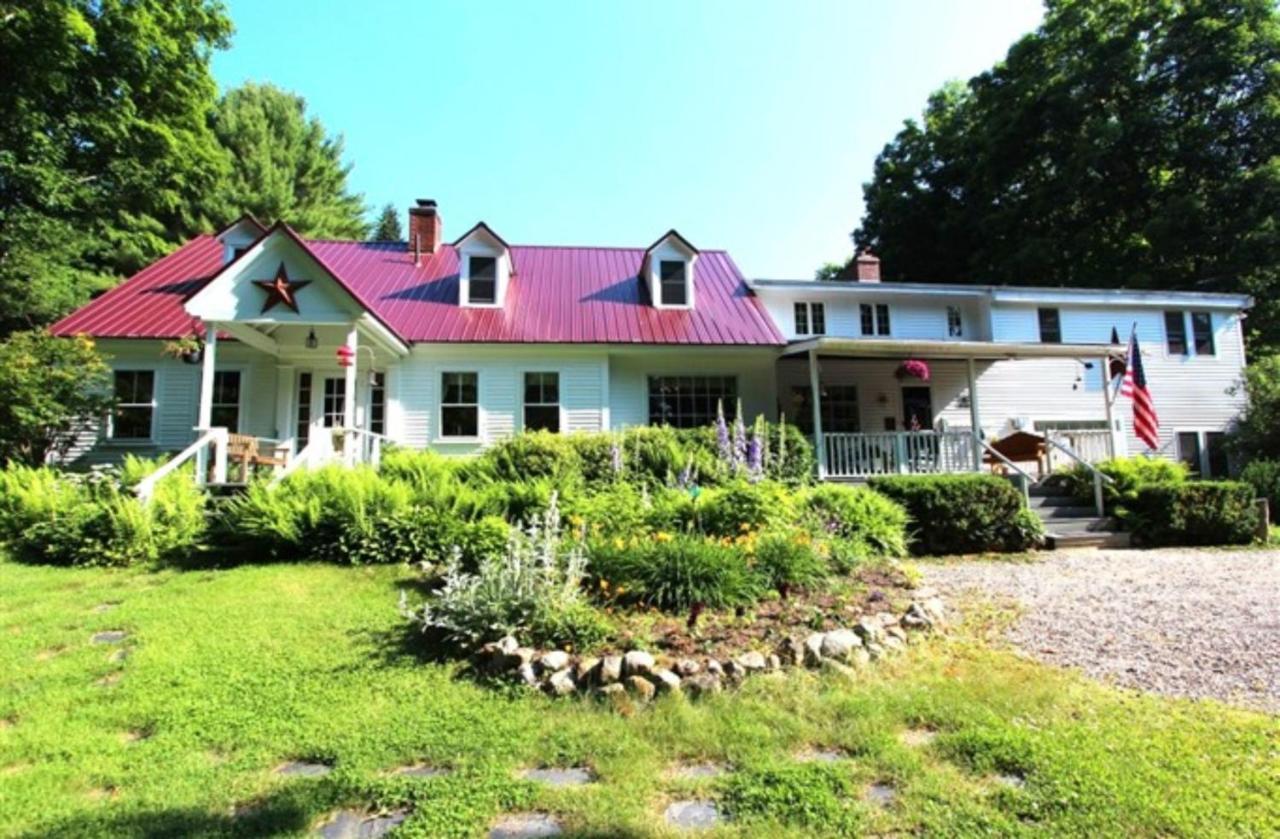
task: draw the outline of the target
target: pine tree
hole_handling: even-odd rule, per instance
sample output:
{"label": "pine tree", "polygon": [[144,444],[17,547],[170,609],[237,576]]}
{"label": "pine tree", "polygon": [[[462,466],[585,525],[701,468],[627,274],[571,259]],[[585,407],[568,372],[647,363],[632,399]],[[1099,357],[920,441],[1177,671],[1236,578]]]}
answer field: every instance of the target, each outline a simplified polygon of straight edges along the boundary
{"label": "pine tree", "polygon": [[403,235],[398,212],[393,204],[387,203],[383,207],[375,224],[371,237],[371,241],[380,241],[399,242],[403,240]]}

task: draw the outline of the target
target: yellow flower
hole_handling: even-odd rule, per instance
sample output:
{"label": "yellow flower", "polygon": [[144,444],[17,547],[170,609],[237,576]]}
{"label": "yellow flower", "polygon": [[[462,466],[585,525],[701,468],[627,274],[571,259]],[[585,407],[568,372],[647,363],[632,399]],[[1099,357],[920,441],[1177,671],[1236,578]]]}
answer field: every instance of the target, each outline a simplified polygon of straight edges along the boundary
{"label": "yellow flower", "polygon": [[620,596],[625,593],[626,589],[620,585],[619,587],[615,588],[614,593],[615,596]]}
{"label": "yellow flower", "polygon": [[672,536],[665,532],[659,532],[655,535],[655,539],[660,542],[667,542],[671,540]]}
{"label": "yellow flower", "polygon": [[751,524],[744,522],[740,524],[740,531],[745,532],[749,532],[751,529]]}
{"label": "yellow flower", "polygon": [[576,527],[580,526],[584,523],[584,519],[580,516],[574,515],[569,517],[570,523]]}
{"label": "yellow flower", "polygon": [[615,548],[620,550],[626,547],[626,543],[621,537],[615,537],[614,544]]}

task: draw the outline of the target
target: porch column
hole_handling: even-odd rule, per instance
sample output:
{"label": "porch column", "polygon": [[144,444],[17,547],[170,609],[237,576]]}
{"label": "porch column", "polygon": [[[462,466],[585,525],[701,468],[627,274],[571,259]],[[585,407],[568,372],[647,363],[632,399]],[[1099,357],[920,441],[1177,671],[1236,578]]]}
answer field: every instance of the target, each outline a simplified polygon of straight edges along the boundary
{"label": "porch column", "polygon": [[1113,410],[1113,404],[1110,371],[1110,359],[1105,357],[1101,361],[1101,376],[1103,384],[1102,391],[1106,421],[1110,446],[1110,457],[1116,457],[1120,454],[1116,445],[1117,435],[1114,423]]}
{"label": "porch column", "polygon": [[215,372],[218,324],[214,322],[205,322],[205,345],[202,362],[202,369],[197,427],[203,430],[211,427],[212,404]]}
{"label": "porch column", "polygon": [[[276,368],[276,436],[282,445],[293,437],[296,432],[293,428],[292,417],[292,401],[295,390],[294,371],[294,366],[278,364]],[[296,440],[294,449],[291,453],[296,455]]]}
{"label": "porch column", "polygon": [[347,432],[343,435],[344,447],[344,457],[347,463],[353,463],[355,458],[356,442],[354,435],[357,397],[356,391],[358,359],[358,333],[354,323],[348,333],[346,340],[346,346],[351,350],[350,365],[345,368],[343,429]]}
{"label": "porch column", "polygon": [[827,458],[822,423],[820,375],[816,350],[809,350],[808,355],[809,373],[811,393],[812,420],[817,461],[819,479],[825,479],[827,472]]}
{"label": "porch column", "polygon": [[980,441],[982,435],[975,363],[974,357],[968,357],[967,362],[967,370],[970,410],[971,427],[973,434],[972,454],[973,458],[973,471],[980,472],[982,468],[982,447]]}

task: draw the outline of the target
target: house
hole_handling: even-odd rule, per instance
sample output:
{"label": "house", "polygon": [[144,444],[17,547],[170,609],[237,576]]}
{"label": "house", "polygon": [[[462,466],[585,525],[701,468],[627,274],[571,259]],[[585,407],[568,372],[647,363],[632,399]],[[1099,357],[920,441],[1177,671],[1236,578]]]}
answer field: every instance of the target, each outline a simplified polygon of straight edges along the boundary
{"label": "house", "polygon": [[408,210],[409,242],[308,241],[280,222],[268,227],[247,216],[216,234],[197,237],[55,325],[55,334],[93,336],[114,367],[118,407],[97,432],[78,443],[68,457],[79,464],[112,461],[129,452],[212,459],[215,479],[225,479],[228,434],[247,435],[279,450],[288,470],[334,459],[375,459],[382,441],[462,454],[527,428],[567,433],[661,423],[687,427],[713,422],[718,407],[794,422],[816,438],[823,476],[855,478],[882,472],[974,470],[997,461],[988,442],[1020,429],[1052,435],[1059,457],[1089,460],[1142,449],[1131,433],[1129,411],[1111,400],[1105,372],[1125,348],[1111,341],[1113,329],[1123,341],[1136,327],[1162,423],[1160,452],[1215,476],[1226,468],[1218,442],[1241,404],[1228,390],[1245,366],[1241,324],[1250,300],[1242,295],[1023,288],[881,282],[875,257],[859,257],[856,281],[747,280],[726,252],[700,249],[673,229],[645,248],[515,246],[482,221],[448,243],[436,202],[421,200]]}

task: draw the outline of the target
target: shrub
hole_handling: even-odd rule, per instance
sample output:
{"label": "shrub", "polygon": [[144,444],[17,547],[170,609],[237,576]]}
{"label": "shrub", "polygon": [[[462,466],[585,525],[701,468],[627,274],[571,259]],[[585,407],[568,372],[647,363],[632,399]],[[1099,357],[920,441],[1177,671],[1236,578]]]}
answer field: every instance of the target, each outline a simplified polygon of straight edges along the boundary
{"label": "shrub", "polygon": [[[504,552],[481,560],[474,574],[466,572],[456,557],[449,562],[443,588],[424,603],[416,612],[407,609],[402,598],[402,611],[424,630],[443,631],[446,640],[470,648],[512,633],[537,644],[573,644],[586,624],[582,619],[583,593],[581,585],[587,562],[580,542],[561,543],[559,513],[554,501],[542,517],[526,529],[512,528]],[[536,637],[535,629],[542,633],[559,631],[567,631],[571,637]]]}
{"label": "shrub", "polygon": [[638,602],[671,612],[687,612],[691,629],[703,609],[742,606],[754,601],[759,595],[758,583],[734,545],[697,535],[658,533],[651,538],[624,540],[597,540],[591,544],[590,566],[600,588],[625,601]]}
{"label": "shrub", "polygon": [[1280,460],[1256,460],[1249,463],[1241,473],[1240,479],[1253,487],[1257,496],[1267,499],[1273,517],[1280,515]]}
{"label": "shrub", "polygon": [[1255,359],[1244,369],[1242,380],[1231,390],[1232,394],[1244,393],[1247,401],[1232,430],[1229,442],[1232,452],[1243,460],[1260,459],[1280,459],[1280,353]]}
{"label": "shrub", "polygon": [[793,520],[796,515],[791,493],[784,485],[769,480],[752,484],[740,479],[702,493],[696,502],[700,524],[707,534],[721,536],[734,536],[743,532],[759,530],[771,524],[782,524]]}
{"label": "shrub", "polygon": [[1134,538],[1143,544],[1152,546],[1189,545],[1249,544],[1254,538],[1258,527],[1258,514],[1254,500],[1254,488],[1247,483],[1230,481],[1194,481],[1196,482],[1157,484],[1140,489],[1131,507]]}
{"label": "shrub", "polygon": [[801,502],[808,515],[813,518],[815,530],[830,536],[833,561],[840,570],[846,571],[862,561],[877,556],[899,557],[907,554],[907,512],[901,505],[881,494],[866,488],[827,483],[811,488],[802,497]]}
{"label": "shrub", "polygon": [[815,542],[806,532],[792,530],[761,533],[753,542],[754,567],[763,584],[777,591],[782,598],[786,599],[791,589],[808,587],[826,577],[829,572],[827,563],[818,553],[827,546]]}
{"label": "shrub", "polygon": [[[630,538],[648,532],[654,507],[652,496],[646,491],[632,484],[617,482],[602,490],[572,499],[565,506],[566,518],[575,527],[582,527],[593,536]],[[655,529],[677,529],[667,523]]]}
{"label": "shrub", "polygon": [[874,478],[871,487],[903,505],[915,526],[910,547],[915,554],[935,555],[1026,550],[1034,546],[1043,532],[1040,522],[1023,504],[1022,496],[1009,481],[993,475],[971,474],[967,475],[901,476]]}
{"label": "shrub", "polygon": [[668,427],[638,426],[625,430],[623,442],[623,457],[625,474],[630,479],[651,487],[676,485],[684,474],[689,480],[702,482],[708,479],[714,482],[718,466],[711,452],[687,444],[686,439],[676,430]]}
{"label": "shrub", "polygon": [[[1124,458],[1112,458],[1096,464],[1097,470],[1113,480],[1103,485],[1104,501],[1107,507],[1123,516],[1142,488],[1152,485],[1184,482],[1188,475],[1186,466],[1179,462],[1156,457],[1135,456]],[[1078,464],[1064,472],[1072,495],[1093,504],[1094,486],[1092,473],[1083,466]]]}
{"label": "shrub", "polygon": [[575,448],[565,436],[545,431],[522,432],[496,443],[480,454],[479,459],[488,473],[497,481],[520,482],[543,478],[560,483],[580,481],[581,475],[581,461]]}
{"label": "shrub", "polygon": [[623,477],[624,460],[622,435],[610,433],[573,433],[566,438],[568,443],[577,455],[582,480],[590,487],[597,489],[613,484]]}

